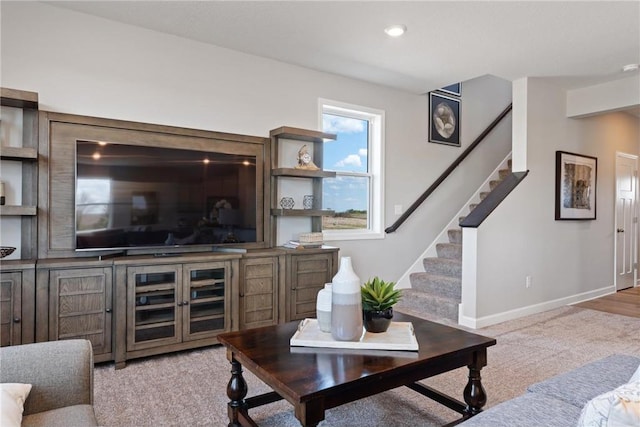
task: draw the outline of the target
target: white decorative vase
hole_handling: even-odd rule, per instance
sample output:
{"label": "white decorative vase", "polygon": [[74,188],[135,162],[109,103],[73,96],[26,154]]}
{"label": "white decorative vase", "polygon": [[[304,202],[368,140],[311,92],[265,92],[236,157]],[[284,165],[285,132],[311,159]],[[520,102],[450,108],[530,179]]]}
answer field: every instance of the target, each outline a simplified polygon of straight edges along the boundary
{"label": "white decorative vase", "polygon": [[316,303],[316,316],[320,330],[324,332],[331,332],[331,315],[332,303],[331,305],[332,297],[332,283],[327,283],[318,293]]}
{"label": "white decorative vase", "polygon": [[363,324],[361,296],[361,283],[360,279],[353,270],[350,257],[341,257],[339,269],[332,282],[331,334],[334,339],[340,341],[359,341],[363,333]]}

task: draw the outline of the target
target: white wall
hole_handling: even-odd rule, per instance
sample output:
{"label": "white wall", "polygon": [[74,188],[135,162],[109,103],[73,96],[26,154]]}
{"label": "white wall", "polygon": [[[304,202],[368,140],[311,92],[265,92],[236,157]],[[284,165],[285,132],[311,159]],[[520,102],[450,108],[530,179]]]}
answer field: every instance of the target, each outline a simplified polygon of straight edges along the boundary
{"label": "white wall", "polygon": [[[526,83],[527,91],[523,100],[526,104],[526,167],[531,171],[524,180],[479,228],[477,237],[478,259],[477,284],[477,306],[463,304],[463,315],[477,320],[476,326],[481,326],[577,301],[613,291],[615,156],[616,151],[638,154],[640,129],[638,118],[626,113],[614,113],[582,119],[570,119],[565,116],[566,92],[540,79],[529,78]],[[554,216],[555,176],[555,150],[578,153],[598,157],[597,219],[593,221],[555,221]],[[532,285],[528,290],[525,286],[525,278],[528,274],[532,277]]]}
{"label": "white wall", "polygon": [[[35,2],[1,2],[2,86],[38,92],[43,110],[268,137],[269,130],[283,125],[317,129],[317,98],[325,98],[384,110],[386,114],[386,191],[385,224],[390,226],[397,217],[392,206],[400,204],[407,208],[463,150],[427,142],[427,97],[286,64],[172,36],[109,21]],[[353,257],[354,268],[362,278],[378,275],[389,280],[397,279],[439,232],[506,152],[501,146],[478,153],[417,212],[399,231],[380,240],[341,242],[331,242],[341,248],[341,255]],[[511,85],[492,76],[464,86],[462,113],[462,136],[464,147],[510,102]]]}
{"label": "white wall", "polygon": [[606,83],[570,90],[567,94],[567,98],[566,113],[567,117],[584,117],[605,112],[610,112],[617,111],[631,107],[640,105],[640,74],[636,73],[634,75]]}

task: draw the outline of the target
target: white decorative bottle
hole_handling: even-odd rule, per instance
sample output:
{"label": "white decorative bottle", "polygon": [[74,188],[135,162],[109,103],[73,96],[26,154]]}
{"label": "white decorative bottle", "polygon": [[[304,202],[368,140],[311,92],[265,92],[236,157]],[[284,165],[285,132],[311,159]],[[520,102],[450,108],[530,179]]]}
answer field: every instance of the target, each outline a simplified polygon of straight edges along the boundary
{"label": "white decorative bottle", "polygon": [[359,341],[363,333],[363,323],[361,297],[361,286],[360,279],[353,270],[350,257],[341,257],[339,270],[332,280],[332,299],[331,322],[331,332],[333,339],[341,341]]}
{"label": "white decorative bottle", "polygon": [[331,305],[332,297],[332,283],[327,283],[318,293],[316,303],[316,315],[319,327],[320,330],[324,332],[331,332],[331,317],[332,303]]}

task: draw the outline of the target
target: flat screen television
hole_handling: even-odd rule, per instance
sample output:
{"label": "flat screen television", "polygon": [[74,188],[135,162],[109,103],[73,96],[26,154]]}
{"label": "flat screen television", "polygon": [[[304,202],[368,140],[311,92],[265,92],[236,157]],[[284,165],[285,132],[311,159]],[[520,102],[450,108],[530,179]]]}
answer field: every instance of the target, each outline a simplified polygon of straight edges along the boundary
{"label": "flat screen television", "polygon": [[174,148],[88,141],[76,141],[75,217],[76,250],[101,250],[143,248],[157,248],[197,246],[239,245],[261,241],[261,207],[258,195],[255,155],[225,153],[198,149]]}

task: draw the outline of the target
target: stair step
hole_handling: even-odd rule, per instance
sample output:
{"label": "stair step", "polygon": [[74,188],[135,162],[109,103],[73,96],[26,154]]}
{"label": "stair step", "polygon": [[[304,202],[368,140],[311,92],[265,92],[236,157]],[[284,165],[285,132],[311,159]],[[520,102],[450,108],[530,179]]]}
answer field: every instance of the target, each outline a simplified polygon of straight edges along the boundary
{"label": "stair step", "polygon": [[402,311],[404,310],[421,314],[422,317],[430,317],[435,320],[439,318],[458,324],[458,314],[459,302],[453,299],[440,297],[428,293],[413,289],[403,289],[401,300],[394,306],[394,310]]}
{"label": "stair step", "polygon": [[461,277],[453,277],[419,272],[421,273],[412,273],[410,276],[410,281],[413,289],[425,292],[441,297],[449,298],[458,302],[461,302]]}
{"label": "stair step", "polygon": [[451,259],[455,259],[462,260],[462,244],[446,243],[436,243],[436,250],[438,257],[443,258]]}
{"label": "stair step", "polygon": [[[450,243],[436,243],[437,257],[431,257],[423,259],[424,272],[410,274],[411,289],[403,289],[403,297],[395,307],[400,312],[405,312],[438,322],[457,324],[459,306],[461,299],[462,255],[462,230],[458,229],[447,230],[448,239]],[[482,191],[479,195],[481,201],[485,199],[501,182],[511,174],[512,168],[512,160],[508,159],[508,169],[500,169],[498,173],[499,179],[489,181],[490,191]],[[468,210],[473,211],[479,203],[471,203]],[[457,221],[462,222],[467,216],[460,216]]]}
{"label": "stair step", "polygon": [[450,259],[434,257],[428,257],[423,260],[423,264],[425,272],[433,274],[461,278],[462,270],[462,264],[461,260],[454,259]]}
{"label": "stair step", "polygon": [[462,244],[462,230],[460,229],[450,229],[446,232],[448,233],[449,242],[451,243]]}

